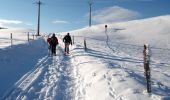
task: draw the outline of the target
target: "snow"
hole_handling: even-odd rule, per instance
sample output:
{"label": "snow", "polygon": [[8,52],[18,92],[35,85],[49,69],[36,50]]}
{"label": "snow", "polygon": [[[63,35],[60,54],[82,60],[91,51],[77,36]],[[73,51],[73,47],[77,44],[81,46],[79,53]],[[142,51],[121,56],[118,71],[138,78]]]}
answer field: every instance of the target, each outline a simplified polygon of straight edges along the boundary
{"label": "snow", "polygon": [[[69,47],[71,50],[69,55],[64,55],[64,45],[62,41],[62,34],[56,35],[59,39],[59,44],[57,47],[57,56],[51,56],[48,50],[48,46],[46,42],[46,38],[38,38],[29,42],[22,42],[22,44],[14,45],[10,47],[1,47],[0,52],[0,99],[5,100],[80,100],[170,100],[170,64],[169,60],[170,49],[167,42],[160,39],[168,40],[169,33],[169,15],[152,18],[112,24],[108,24],[108,35],[109,39],[106,37],[104,25],[97,25],[90,28],[85,28],[69,32],[74,38],[75,44]],[[143,61],[143,45],[146,41],[149,46],[151,52],[150,58],[151,78],[152,92],[147,94],[144,72]],[[83,45],[84,37],[86,37],[87,49],[85,51]],[[146,39],[145,37],[146,33],[150,33]],[[137,35],[131,32],[140,33],[140,35]],[[155,24],[161,21],[161,24]],[[138,26],[137,28],[132,25]],[[144,29],[148,27],[151,28]],[[160,41],[160,43],[156,42]]]}
{"label": "snow", "polygon": [[[129,21],[125,22],[113,23],[107,23],[107,28],[108,34],[112,42],[127,43],[133,43],[139,45],[146,43],[152,46],[162,48],[170,48],[170,41],[168,37],[170,37],[170,15],[165,15],[167,16],[161,16],[152,18],[137,20]],[[100,25],[95,25],[90,28],[87,27],[82,29],[71,31],[70,33],[74,34],[76,36],[84,36],[93,38],[96,37],[99,39],[106,40],[105,31],[105,26],[106,24],[102,24]]]}
{"label": "snow", "polygon": [[[4,92],[5,92],[7,88],[11,87],[14,83],[15,82],[21,78],[24,74],[33,68],[34,68],[34,65],[36,65],[38,60],[38,58],[43,57],[45,55],[46,49],[44,49],[45,45],[45,42],[41,39],[36,41],[24,44],[17,45],[15,46],[2,49],[0,49],[0,80],[4,80],[0,83],[1,84],[0,89],[1,87],[0,91],[1,97]],[[41,44],[41,45],[39,44],[40,42]],[[41,52],[38,51],[41,50]]]}

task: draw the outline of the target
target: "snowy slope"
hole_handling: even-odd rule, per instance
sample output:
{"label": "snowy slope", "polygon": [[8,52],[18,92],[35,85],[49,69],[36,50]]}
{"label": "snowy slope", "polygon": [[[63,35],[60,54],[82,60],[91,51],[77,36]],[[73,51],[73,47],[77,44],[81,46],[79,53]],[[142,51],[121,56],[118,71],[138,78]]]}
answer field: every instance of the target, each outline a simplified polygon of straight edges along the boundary
{"label": "snowy slope", "polygon": [[[105,32],[105,24],[101,25],[92,26],[91,28],[85,28],[69,32],[76,37],[74,37],[76,44],[83,46],[84,37],[86,37],[87,44],[87,48],[89,48],[90,54],[88,55],[96,57],[95,59],[103,58],[100,61],[104,61],[108,67],[106,73],[102,75],[104,76],[108,75],[110,82],[107,84],[112,84],[111,87],[118,95],[112,97],[115,99],[142,100],[154,99],[153,100],[159,99],[163,99],[168,100],[170,93],[170,82],[169,78],[170,68],[169,70],[170,64],[170,44],[169,40],[170,34],[170,17],[169,15],[163,16],[152,18],[132,21],[112,24],[107,24],[108,26],[107,33],[109,37],[107,46],[107,38]],[[150,63],[152,79],[153,93],[152,95],[147,95],[146,91],[144,90],[145,86],[145,80],[143,75],[144,71],[143,66],[143,43],[147,43],[150,45],[151,57],[150,56],[151,61]],[[97,66],[92,70],[97,70],[99,65],[95,63],[94,65],[88,67],[91,67]],[[83,71],[87,68],[88,64],[84,64],[81,66],[85,65],[84,69],[79,69]],[[87,57],[83,60],[83,61],[87,62]],[[98,100],[97,98],[99,93],[94,100]],[[80,57],[77,61],[81,61]],[[83,77],[87,75],[86,74],[81,76]],[[88,79],[91,79],[90,75]],[[87,85],[89,82],[87,80]],[[87,92],[93,94],[95,93]],[[113,95],[114,93],[110,94]],[[83,54],[78,54],[81,55]],[[95,95],[91,96],[92,97]]]}
{"label": "snowy slope", "polygon": [[[127,43],[127,42],[142,45],[145,43],[161,48],[170,48],[170,39],[169,41],[170,33],[170,15],[165,15],[167,16],[161,16],[152,18],[137,20],[130,21],[126,22],[116,23],[108,23],[107,25],[108,27],[108,33],[110,37],[110,40],[113,42],[117,41]],[[76,36],[96,37],[97,37],[103,40],[105,40],[105,25],[107,24],[102,24],[100,25],[95,25],[90,28],[85,28],[73,31],[70,31],[70,33]]]}
{"label": "snowy slope", "polygon": [[[157,19],[166,19],[168,23],[169,16],[163,16],[154,18],[124,23],[119,23],[113,24],[114,27],[110,28],[109,23],[108,25],[109,39],[107,44],[106,37],[103,29],[104,25],[93,26],[91,29],[86,28],[70,32],[70,33],[75,35],[74,40],[75,44],[69,48],[71,48],[70,55],[64,55],[63,51],[64,49],[64,44],[62,43],[62,39],[63,38],[59,39],[59,44],[57,48],[57,56],[53,56],[49,55],[45,41],[46,40],[40,39],[33,41],[29,44],[24,44],[15,46],[11,48],[5,48],[0,51],[0,59],[6,59],[0,61],[0,64],[4,65],[4,67],[0,67],[1,68],[7,67],[6,72],[1,70],[0,79],[1,83],[0,84],[0,90],[1,92],[0,99],[5,100],[47,100],[170,100],[170,69],[169,54],[170,56],[169,48],[165,47],[163,48],[152,41],[160,40],[157,38],[150,42],[154,45],[151,49],[152,52],[150,65],[151,69],[152,93],[148,94],[146,91],[146,84],[144,75],[143,60],[143,38],[136,36],[140,40],[138,41],[129,37],[124,34],[130,34],[134,36],[136,35],[129,31],[134,29],[135,33],[140,29],[136,29],[132,27],[135,22],[142,29],[146,24],[155,23],[159,20]],[[163,38],[167,39],[169,37],[163,37],[162,33],[168,33],[169,28],[163,24],[157,24],[157,25],[152,27],[160,26],[160,28],[166,28],[159,32],[157,28],[155,32],[157,36],[162,35],[162,39]],[[86,36],[87,44],[87,51],[84,50],[83,43],[84,39],[85,38],[81,36]],[[11,66],[16,70],[12,70],[13,74],[9,77],[7,77],[11,71]],[[139,33],[146,33],[150,28]],[[17,71],[23,66],[25,66],[21,71]],[[13,59],[11,58],[11,54],[16,58]],[[22,48],[24,52],[19,49]],[[17,76],[14,81],[13,78]],[[148,38],[152,39],[152,36]],[[166,22],[163,20],[162,23]],[[160,43],[165,43],[164,41]],[[14,51],[12,54],[10,52]],[[16,75],[21,74],[18,76]]]}

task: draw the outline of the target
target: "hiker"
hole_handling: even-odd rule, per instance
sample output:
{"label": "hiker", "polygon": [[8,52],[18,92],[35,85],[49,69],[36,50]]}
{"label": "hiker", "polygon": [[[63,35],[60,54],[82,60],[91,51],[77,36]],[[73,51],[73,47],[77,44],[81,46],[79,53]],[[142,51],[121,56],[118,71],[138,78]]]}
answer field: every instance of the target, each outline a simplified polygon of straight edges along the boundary
{"label": "hiker", "polygon": [[54,33],[51,38],[51,49],[52,55],[56,55],[56,47],[58,44],[58,40],[56,36],[55,35]]}
{"label": "hiker", "polygon": [[49,36],[47,39],[48,46],[49,44],[48,50],[51,51],[51,38]]}
{"label": "hiker", "polygon": [[65,53],[69,54],[69,45],[71,44],[72,46],[72,41],[71,37],[69,33],[67,33],[67,34],[63,39],[64,44],[65,42]]}

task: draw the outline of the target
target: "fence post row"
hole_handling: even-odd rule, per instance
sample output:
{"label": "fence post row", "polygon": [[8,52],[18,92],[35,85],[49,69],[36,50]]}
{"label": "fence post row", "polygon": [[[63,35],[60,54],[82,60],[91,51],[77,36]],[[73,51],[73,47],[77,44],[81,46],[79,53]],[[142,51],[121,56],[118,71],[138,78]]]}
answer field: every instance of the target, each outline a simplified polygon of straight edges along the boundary
{"label": "fence post row", "polygon": [[147,91],[149,93],[151,93],[151,78],[150,75],[151,77],[150,72],[149,61],[150,63],[149,54],[149,46],[145,44],[144,45],[144,52],[143,50],[144,58],[144,75],[146,79]]}
{"label": "fence post row", "polygon": [[86,39],[85,37],[84,39],[84,46],[85,52],[87,50]]}
{"label": "fence post row", "polygon": [[12,38],[12,32],[11,35],[11,46],[13,45],[12,41],[13,43]]}

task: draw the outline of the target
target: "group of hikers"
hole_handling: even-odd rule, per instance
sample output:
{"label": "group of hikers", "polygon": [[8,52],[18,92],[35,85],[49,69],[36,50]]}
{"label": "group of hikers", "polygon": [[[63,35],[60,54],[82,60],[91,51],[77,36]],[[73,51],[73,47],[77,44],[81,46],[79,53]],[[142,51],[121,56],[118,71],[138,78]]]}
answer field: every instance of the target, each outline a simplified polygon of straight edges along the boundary
{"label": "group of hikers", "polygon": [[[52,34],[52,37],[48,37],[47,41],[49,45],[49,50],[50,50],[52,55],[56,56],[56,46],[59,44],[58,39],[55,35],[56,34]],[[68,34],[64,36],[63,41],[65,45],[65,54],[69,54],[69,45],[71,44],[72,46],[72,41],[71,37],[69,33],[66,33]]]}

